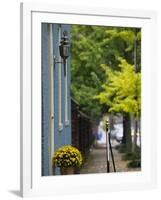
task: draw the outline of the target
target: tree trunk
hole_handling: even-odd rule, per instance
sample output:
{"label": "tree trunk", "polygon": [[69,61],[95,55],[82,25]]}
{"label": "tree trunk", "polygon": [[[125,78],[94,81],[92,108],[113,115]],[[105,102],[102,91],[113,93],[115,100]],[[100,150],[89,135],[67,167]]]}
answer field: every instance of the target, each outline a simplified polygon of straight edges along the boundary
{"label": "tree trunk", "polygon": [[[138,118],[134,119],[134,132],[132,144],[132,152],[135,152],[137,143],[137,137],[138,127],[138,123],[137,119]],[[134,34],[135,32],[134,43],[134,67],[136,74],[137,72],[137,39],[136,38],[137,32],[136,28],[135,30]],[[137,95],[136,94],[136,96],[135,98],[137,102]],[[136,93],[137,94],[137,90],[136,89]]]}
{"label": "tree trunk", "polygon": [[123,119],[123,133],[122,144],[125,145],[126,145],[126,140],[125,129],[124,120],[124,116]]}
{"label": "tree trunk", "polygon": [[138,123],[139,127],[138,125],[139,129],[139,137],[140,149],[141,147],[141,123],[139,118],[139,125]]}
{"label": "tree trunk", "polygon": [[113,117],[114,119],[113,114],[110,114],[109,117],[110,125],[110,129],[113,130],[114,128],[114,121]]}
{"label": "tree trunk", "polygon": [[131,152],[132,148],[132,144],[131,131],[131,123],[130,114],[128,113],[124,113],[123,118],[123,145],[124,143],[126,147],[126,151],[127,153]]}
{"label": "tree trunk", "polygon": [[135,152],[136,151],[137,141],[137,137],[138,127],[138,123],[137,119],[134,119],[134,134],[133,139],[133,143],[132,147],[133,145],[132,151]]}

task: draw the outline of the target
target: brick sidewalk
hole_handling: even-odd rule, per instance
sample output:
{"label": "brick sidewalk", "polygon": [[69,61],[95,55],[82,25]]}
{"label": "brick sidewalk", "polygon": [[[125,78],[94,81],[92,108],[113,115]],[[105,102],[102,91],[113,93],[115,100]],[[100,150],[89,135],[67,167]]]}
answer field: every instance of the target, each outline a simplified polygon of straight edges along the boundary
{"label": "brick sidewalk", "polygon": [[[99,144],[91,150],[88,158],[80,172],[80,174],[100,173],[105,173],[107,172],[106,157],[106,152],[105,145],[101,144]],[[131,169],[127,168],[127,161],[123,161],[121,160],[122,156],[122,154],[120,153],[114,148],[116,144],[113,144],[113,151],[115,163],[117,173],[118,172],[124,172],[133,171],[137,171],[141,170],[139,168],[135,168]],[[110,171],[113,172],[113,168],[111,158],[110,159]]]}

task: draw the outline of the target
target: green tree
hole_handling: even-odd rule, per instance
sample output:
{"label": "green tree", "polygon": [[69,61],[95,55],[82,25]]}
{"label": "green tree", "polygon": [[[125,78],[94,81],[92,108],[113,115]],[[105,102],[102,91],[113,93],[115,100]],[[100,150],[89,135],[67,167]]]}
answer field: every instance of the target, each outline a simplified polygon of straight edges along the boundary
{"label": "green tree", "polygon": [[[141,69],[141,29],[137,28],[118,28],[117,27],[106,30],[106,37],[102,42],[102,48],[105,48],[109,50],[104,51],[104,53],[105,63],[111,67],[111,68],[116,70],[120,70],[118,66],[119,64],[119,59],[117,58],[121,57],[125,59],[129,64],[134,65],[135,71],[140,73]],[[130,138],[131,136],[131,127],[130,129],[131,123],[131,114],[125,113],[123,115],[123,143],[126,144],[127,139],[126,137]],[[135,119],[135,124],[136,128],[135,133],[137,132],[137,124],[138,126],[137,120],[139,121],[139,117],[138,119]],[[136,136],[135,138],[135,144],[136,142]]]}
{"label": "green tree", "polygon": [[103,56],[102,58],[103,50],[100,44],[102,41],[103,36],[104,38],[106,28],[104,27],[93,26],[73,25],[71,29],[71,92],[72,96],[80,105],[83,111],[94,117],[100,116],[103,108],[98,101],[92,99],[101,90],[101,86],[104,82],[105,78],[103,71],[100,67],[100,65],[103,61]]}
{"label": "green tree", "polygon": [[[82,109],[93,117],[100,116],[108,110],[110,105],[106,104],[100,104],[100,102],[92,98],[102,91],[102,85],[108,81],[103,68],[99,66],[103,65],[102,64],[110,66],[114,70],[119,72],[121,69],[119,66],[120,62],[119,57],[124,58],[127,63],[133,66],[138,74],[141,70],[141,30],[138,28],[109,27],[97,26],[92,26],[72,25],[71,32],[71,80],[72,78],[71,91],[72,97],[79,103]],[[130,121],[131,112],[122,112],[124,120],[123,119],[124,140],[122,140],[126,143],[127,138],[131,138]],[[126,99],[133,104],[134,102],[130,99]]]}
{"label": "green tree", "polygon": [[[99,95],[95,96],[94,98],[99,100],[101,104],[106,104],[108,108],[107,112],[112,113],[122,113],[125,117],[129,115],[129,114],[133,114],[137,119],[140,115],[141,109],[141,75],[140,73],[136,73],[133,65],[129,64],[125,59],[119,58],[120,65],[119,63],[118,68],[121,70],[113,70],[109,67],[106,65],[101,65],[101,66],[104,70],[107,77],[106,80],[107,80],[102,86],[103,90],[101,91]],[[125,139],[128,139],[127,146],[127,151],[131,151],[131,138],[129,134],[127,134]]]}

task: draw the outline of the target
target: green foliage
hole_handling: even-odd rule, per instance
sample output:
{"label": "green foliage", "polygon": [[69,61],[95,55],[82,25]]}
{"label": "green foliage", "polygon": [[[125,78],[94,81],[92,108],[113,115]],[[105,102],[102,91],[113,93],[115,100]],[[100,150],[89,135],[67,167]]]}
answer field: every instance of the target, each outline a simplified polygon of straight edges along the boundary
{"label": "green foliage", "polygon": [[127,167],[130,168],[140,168],[141,166],[141,149],[138,147],[137,147],[135,152],[127,153],[126,153],[122,156],[122,160],[129,161],[127,164]]}
{"label": "green foliage", "polygon": [[105,28],[101,27],[93,26],[85,26],[73,25],[71,29],[71,93],[73,98],[80,104],[82,109],[90,115],[93,116],[97,116],[101,115],[101,111],[102,107],[99,102],[94,100],[93,97],[95,95],[100,91],[103,81],[105,77],[103,71],[99,66],[102,61],[102,53],[103,49],[101,49],[100,43],[105,32]]}
{"label": "green foliage", "polygon": [[[106,36],[103,40],[102,44],[102,48],[106,48],[108,50],[104,51],[104,53],[105,63],[114,69],[118,70],[117,65],[118,67],[119,62],[118,57],[121,57],[125,59],[128,63],[133,64],[134,64],[134,51],[136,47],[137,54],[136,61],[136,65],[137,71],[140,71],[141,67],[140,65],[141,61],[141,33],[140,29],[128,28],[123,28],[119,27],[121,28],[111,28],[106,30]],[[136,41],[136,45],[135,47],[135,43]]]}
{"label": "green foliage", "polygon": [[139,160],[141,157],[141,155],[138,151],[137,153],[135,152],[136,153],[130,152],[132,153],[127,153],[122,156],[122,160]]}
{"label": "green foliage", "polygon": [[[140,29],[115,27],[108,27],[76,25],[72,25],[71,30],[71,95],[80,105],[83,111],[84,111],[93,117],[101,116],[103,112],[107,112],[108,108],[110,112],[120,112],[121,110],[131,112],[139,116],[140,108],[140,101],[139,97],[140,93],[140,74],[134,74],[134,41],[137,41],[137,68],[140,72],[140,56],[141,52],[140,48],[141,34]],[[114,77],[110,84],[112,83],[116,85],[107,85],[110,81],[109,77]],[[94,96],[99,95],[101,95],[98,101]],[[126,79],[130,74],[131,79]],[[119,77],[119,80],[113,81]],[[113,102],[114,96],[115,98],[115,102]],[[137,97],[137,101],[134,99]]]}
{"label": "green foliage", "polygon": [[141,106],[141,83],[141,75],[140,73],[136,73],[134,69],[134,66],[129,64],[125,59],[119,58],[120,63],[118,66],[120,70],[119,71],[113,70],[109,67],[105,65],[101,65],[101,66],[104,70],[106,75],[106,82],[102,86],[103,91],[98,94],[100,95],[96,95],[94,98],[99,100],[101,104],[105,104],[110,107],[108,111],[113,113],[114,112],[118,113],[120,112],[131,113],[136,117],[140,116]]}
{"label": "green foliage", "polygon": [[127,164],[128,169],[129,168],[140,168],[141,166],[141,160],[133,160],[131,161]]}

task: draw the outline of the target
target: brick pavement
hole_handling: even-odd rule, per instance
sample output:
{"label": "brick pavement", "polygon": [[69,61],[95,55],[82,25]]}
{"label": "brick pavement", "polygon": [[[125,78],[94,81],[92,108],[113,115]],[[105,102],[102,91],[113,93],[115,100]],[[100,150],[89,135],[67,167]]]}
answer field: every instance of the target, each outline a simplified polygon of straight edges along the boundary
{"label": "brick pavement", "polygon": [[[87,160],[82,168],[80,172],[80,174],[100,173],[105,173],[107,172],[106,157],[106,153],[105,144],[99,144],[91,149],[89,156]],[[139,168],[135,168],[131,169],[127,168],[127,161],[122,161],[122,154],[117,151],[114,147],[117,145],[115,141],[113,141],[113,152],[115,161],[116,171],[119,172],[120,172],[139,171],[140,169]],[[110,161],[110,171],[113,172],[113,168],[111,158]]]}

